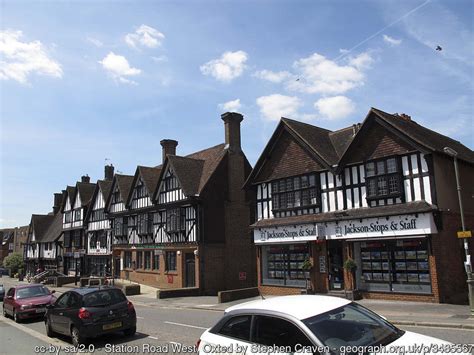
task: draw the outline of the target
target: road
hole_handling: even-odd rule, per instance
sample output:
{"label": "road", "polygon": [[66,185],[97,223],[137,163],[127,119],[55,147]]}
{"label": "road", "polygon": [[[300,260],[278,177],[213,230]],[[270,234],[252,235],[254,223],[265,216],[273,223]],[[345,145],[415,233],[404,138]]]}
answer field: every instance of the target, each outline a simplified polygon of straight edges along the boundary
{"label": "road", "polygon": [[[126,338],[121,334],[115,334],[93,339],[90,344],[82,353],[96,353],[100,354],[113,353],[184,353],[195,345],[203,331],[213,325],[222,315],[221,311],[176,308],[167,306],[160,307],[136,302],[135,307],[138,319],[137,335]],[[48,338],[45,334],[44,324],[41,319],[28,321],[16,325],[11,319],[6,319],[0,315],[0,354],[26,354],[41,353],[48,354],[55,353],[60,348],[60,354],[71,353],[73,349],[68,337]],[[401,328],[407,330],[435,337],[458,344],[465,343],[474,343],[474,330],[465,329],[403,326]],[[185,346],[189,348],[178,350],[178,346]]]}

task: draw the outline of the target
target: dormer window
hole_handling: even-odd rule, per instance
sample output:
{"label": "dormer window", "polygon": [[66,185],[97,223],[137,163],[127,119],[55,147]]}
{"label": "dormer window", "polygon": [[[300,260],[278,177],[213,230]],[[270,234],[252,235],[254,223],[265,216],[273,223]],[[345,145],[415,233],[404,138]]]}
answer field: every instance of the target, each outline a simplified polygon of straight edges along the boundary
{"label": "dormer window", "polygon": [[320,205],[319,191],[316,182],[316,174],[310,174],[308,175],[298,176],[279,180],[272,182],[272,200],[273,210],[275,211],[299,209],[316,206]]}
{"label": "dormer window", "polygon": [[392,197],[399,197],[402,191],[400,175],[401,171],[399,161],[396,157],[394,157],[387,159],[367,162],[365,166],[366,170],[366,175],[367,199],[374,199]]}
{"label": "dormer window", "polygon": [[112,198],[111,203],[113,204],[121,202],[121,200],[120,191],[118,189],[112,194]]}
{"label": "dormer window", "polygon": [[145,197],[146,195],[145,187],[142,180],[141,179],[137,182],[136,191],[136,197],[139,198]]}
{"label": "dormer window", "polygon": [[76,221],[80,221],[82,219],[81,216],[81,209],[79,208],[80,209],[75,209],[74,212],[74,220]]}

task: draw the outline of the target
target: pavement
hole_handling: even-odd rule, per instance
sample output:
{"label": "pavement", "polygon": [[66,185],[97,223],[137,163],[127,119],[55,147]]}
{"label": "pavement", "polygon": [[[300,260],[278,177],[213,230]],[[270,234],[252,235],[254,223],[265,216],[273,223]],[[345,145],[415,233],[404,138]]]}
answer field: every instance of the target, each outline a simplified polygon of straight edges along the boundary
{"label": "pavement", "polygon": [[[465,305],[442,304],[432,303],[400,301],[377,300],[363,299],[356,302],[377,313],[385,317],[391,322],[396,325],[449,328],[474,329],[474,317],[471,316],[469,306]],[[226,303],[218,303],[218,296],[181,297],[166,299],[156,299],[156,293],[157,289],[152,287],[141,285],[141,294],[127,297],[135,304],[147,307],[192,309],[201,309],[222,312],[227,308],[233,305],[257,299],[261,297],[245,299]],[[62,293],[75,287],[74,283],[55,288],[57,293]],[[128,280],[122,283],[130,283]],[[267,299],[273,296],[266,296]]]}

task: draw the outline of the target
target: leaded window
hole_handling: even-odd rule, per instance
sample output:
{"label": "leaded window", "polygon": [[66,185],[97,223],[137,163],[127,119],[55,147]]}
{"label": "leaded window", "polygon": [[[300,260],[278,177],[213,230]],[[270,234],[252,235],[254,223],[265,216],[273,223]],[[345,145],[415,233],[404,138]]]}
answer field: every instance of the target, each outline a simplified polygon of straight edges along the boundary
{"label": "leaded window", "polygon": [[401,176],[400,178],[401,171],[398,158],[394,157],[376,161],[367,162],[365,166],[366,176],[367,198],[372,199],[390,197],[397,197],[401,195]]}
{"label": "leaded window", "polygon": [[167,211],[166,226],[166,231],[169,233],[175,233],[183,231],[185,228],[185,209],[181,208],[177,208],[175,209],[171,209]]}
{"label": "leaded window", "polygon": [[318,187],[316,183],[317,179],[315,174],[311,174],[307,175],[287,178],[272,182],[272,203],[274,211],[283,210],[288,210],[306,208],[312,206],[317,206],[320,204],[319,191]]}

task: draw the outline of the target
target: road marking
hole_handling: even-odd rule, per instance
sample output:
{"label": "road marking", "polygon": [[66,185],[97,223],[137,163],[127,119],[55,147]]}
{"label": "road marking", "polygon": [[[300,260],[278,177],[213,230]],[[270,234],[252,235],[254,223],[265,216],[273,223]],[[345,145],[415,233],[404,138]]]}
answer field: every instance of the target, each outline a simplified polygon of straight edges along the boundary
{"label": "road marking", "polygon": [[158,339],[157,337],[149,336],[148,337],[155,340],[159,340]]}
{"label": "road marking", "polygon": [[67,346],[71,346],[71,344],[67,343],[56,338],[51,338],[25,326],[21,325],[10,320],[7,320],[2,317],[1,319],[0,317],[0,322],[3,322],[20,330],[48,344],[50,344],[57,345],[62,347]]}
{"label": "road marking", "polygon": [[209,329],[205,327],[193,326],[195,325],[190,325],[179,323],[172,322],[166,321],[163,322],[167,324],[182,326],[185,327],[200,329],[204,330]]}

